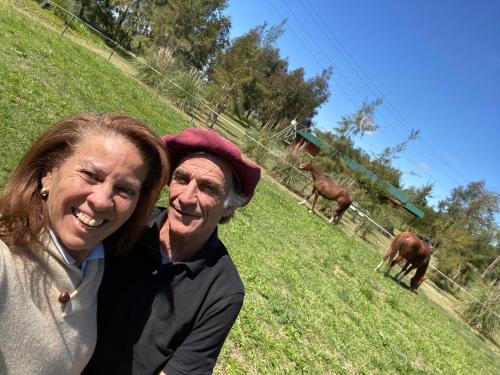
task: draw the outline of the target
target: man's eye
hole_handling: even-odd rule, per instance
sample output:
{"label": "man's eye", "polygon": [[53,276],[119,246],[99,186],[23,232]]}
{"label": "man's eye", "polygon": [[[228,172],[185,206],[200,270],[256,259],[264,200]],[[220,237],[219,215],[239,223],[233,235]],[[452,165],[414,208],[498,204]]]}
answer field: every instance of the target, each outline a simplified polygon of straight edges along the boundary
{"label": "man's eye", "polygon": [[200,185],[200,190],[201,190],[213,196],[218,196],[222,194],[222,192],[215,186],[209,184],[205,185],[201,184],[203,185]]}

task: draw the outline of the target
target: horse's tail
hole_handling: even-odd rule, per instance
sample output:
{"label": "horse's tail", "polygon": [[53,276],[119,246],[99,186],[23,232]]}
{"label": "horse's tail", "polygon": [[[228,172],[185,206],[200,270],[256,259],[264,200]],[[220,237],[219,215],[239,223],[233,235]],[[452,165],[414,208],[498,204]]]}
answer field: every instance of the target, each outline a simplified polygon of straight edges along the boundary
{"label": "horse's tail", "polygon": [[398,253],[403,239],[401,234],[400,234],[396,236],[396,237],[392,242],[383,259],[385,260],[394,258],[394,256]]}

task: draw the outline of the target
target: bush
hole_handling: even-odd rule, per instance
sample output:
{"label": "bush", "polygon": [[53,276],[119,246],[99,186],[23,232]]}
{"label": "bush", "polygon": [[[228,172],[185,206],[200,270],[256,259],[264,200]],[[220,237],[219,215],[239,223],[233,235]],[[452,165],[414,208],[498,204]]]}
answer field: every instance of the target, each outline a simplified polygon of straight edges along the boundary
{"label": "bush", "polygon": [[170,70],[170,78],[172,82],[168,81],[164,81],[162,85],[162,91],[180,108],[185,112],[192,115],[196,110],[204,88],[204,82],[201,74],[196,69],[192,68],[188,71],[180,68]]}
{"label": "bush", "polygon": [[269,168],[266,164],[270,157],[275,158],[275,157],[269,154],[269,149],[277,149],[274,147],[273,134],[274,134],[272,130],[264,127],[260,129],[251,129],[247,130],[246,135],[243,142],[242,150],[246,155],[252,159],[258,164],[269,169]]}
{"label": "bush", "polygon": [[[139,79],[143,82],[158,89],[164,81],[165,77],[169,77],[174,64],[173,51],[167,47],[162,47],[146,57],[145,61],[137,61],[133,64],[137,70]],[[154,68],[154,70],[150,68]]]}
{"label": "bush", "polygon": [[466,308],[462,315],[465,322],[486,336],[491,338],[500,325],[500,318],[495,313],[500,309],[500,284],[496,283],[492,283],[489,287],[481,290],[478,294],[478,299],[483,303],[473,300],[467,304]]}
{"label": "bush", "polygon": [[[73,15],[77,16],[81,8],[81,4],[76,1],[72,0],[53,0],[55,4],[60,7],[54,7],[54,13],[63,20],[65,24],[71,27],[73,23],[74,17]],[[68,14],[68,12],[71,13],[72,14]],[[61,7],[62,9],[58,8]]]}
{"label": "bush", "polygon": [[285,186],[296,193],[302,194],[304,189],[310,185],[310,181],[301,173],[297,169],[300,164],[305,161],[306,157],[303,151],[292,148],[287,148],[283,156],[284,160],[276,159],[271,168],[271,174]]}

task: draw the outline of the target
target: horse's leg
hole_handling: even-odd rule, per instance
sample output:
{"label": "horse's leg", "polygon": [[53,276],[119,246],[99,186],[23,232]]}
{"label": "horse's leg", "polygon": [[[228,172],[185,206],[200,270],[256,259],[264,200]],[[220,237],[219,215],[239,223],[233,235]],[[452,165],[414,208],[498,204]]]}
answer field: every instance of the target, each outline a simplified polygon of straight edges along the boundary
{"label": "horse's leg", "polygon": [[299,202],[299,205],[301,205],[305,204],[310,197],[314,194],[316,189],[315,188],[313,184],[313,188],[311,194],[304,199],[303,201]]}
{"label": "horse's leg", "polygon": [[417,267],[416,266],[412,264],[409,268],[410,262],[408,260],[407,263],[401,272],[399,273],[397,278],[395,279],[399,282],[397,283],[401,283],[402,279],[410,272]]}
{"label": "horse's leg", "polygon": [[338,222],[338,216],[339,208],[339,204],[338,202],[334,202],[332,206],[331,217],[329,222],[332,223],[334,222],[336,225]]}
{"label": "horse's leg", "polygon": [[405,272],[409,267],[411,263],[407,260],[405,264],[401,270],[396,276],[396,281],[399,283],[401,283],[402,280],[406,274]]}
{"label": "horse's leg", "polygon": [[314,210],[317,200],[319,196],[319,195],[318,191],[315,191],[315,192],[312,205],[310,211],[310,212],[314,213]]}
{"label": "horse's leg", "polygon": [[340,223],[340,221],[349,207],[351,205],[346,205],[348,206],[341,207],[341,208],[338,213],[337,216],[337,223]]}
{"label": "horse's leg", "polygon": [[331,224],[335,219],[336,205],[335,201],[332,205],[331,209],[329,223]]}
{"label": "horse's leg", "polygon": [[335,218],[334,222],[338,224],[342,218],[346,210],[348,209],[349,205],[345,206],[343,206],[337,207],[337,209],[335,214]]}
{"label": "horse's leg", "polygon": [[403,259],[402,256],[398,253],[396,257],[390,262],[392,268],[394,265],[398,263]]}

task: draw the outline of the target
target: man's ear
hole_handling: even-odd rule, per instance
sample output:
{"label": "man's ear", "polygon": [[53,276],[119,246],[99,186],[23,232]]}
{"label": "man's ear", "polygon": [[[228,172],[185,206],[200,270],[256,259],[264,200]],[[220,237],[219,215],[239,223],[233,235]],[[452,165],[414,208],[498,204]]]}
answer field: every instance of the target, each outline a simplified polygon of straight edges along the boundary
{"label": "man's ear", "polygon": [[234,213],[236,209],[236,207],[227,207],[229,208],[225,208],[222,218],[224,219],[232,216]]}

